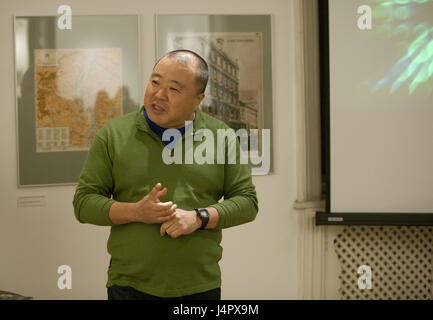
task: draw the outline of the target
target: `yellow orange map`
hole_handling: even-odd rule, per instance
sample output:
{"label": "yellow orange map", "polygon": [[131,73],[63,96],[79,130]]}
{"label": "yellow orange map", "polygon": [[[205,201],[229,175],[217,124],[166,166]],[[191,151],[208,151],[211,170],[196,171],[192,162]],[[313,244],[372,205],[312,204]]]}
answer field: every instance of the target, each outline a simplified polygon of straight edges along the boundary
{"label": "yellow orange map", "polygon": [[97,131],[108,121],[123,114],[122,107],[122,92],[121,49],[115,48],[103,48],[99,49],[35,49],[35,82],[36,128],[36,152],[48,152],[88,150]]}

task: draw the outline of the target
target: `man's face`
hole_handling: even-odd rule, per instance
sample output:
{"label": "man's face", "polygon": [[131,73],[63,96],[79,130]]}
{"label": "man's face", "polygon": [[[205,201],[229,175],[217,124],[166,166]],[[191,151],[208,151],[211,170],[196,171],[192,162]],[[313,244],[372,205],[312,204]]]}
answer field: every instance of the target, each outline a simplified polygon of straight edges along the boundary
{"label": "man's face", "polygon": [[204,93],[197,94],[195,72],[193,66],[181,64],[166,57],[161,60],[155,67],[150,77],[146,90],[144,100],[144,106],[149,118],[158,125],[165,128],[179,128],[185,126],[185,121],[194,120],[194,112],[204,97]]}

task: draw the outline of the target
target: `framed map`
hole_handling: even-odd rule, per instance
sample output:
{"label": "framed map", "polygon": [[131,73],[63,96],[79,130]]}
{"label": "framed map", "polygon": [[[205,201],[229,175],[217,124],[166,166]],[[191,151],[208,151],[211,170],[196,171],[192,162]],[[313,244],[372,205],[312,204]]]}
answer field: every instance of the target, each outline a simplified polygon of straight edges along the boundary
{"label": "framed map", "polygon": [[135,15],[91,16],[79,16],[73,15],[72,29],[60,30],[57,26],[57,17],[15,17],[15,49],[17,109],[18,170],[18,186],[27,186],[57,184],[72,184],[77,183],[86,155],[98,130],[110,120],[138,109],[142,95],[142,85],[139,58],[139,18]]}
{"label": "framed map", "polygon": [[97,131],[108,121],[123,114],[122,107],[122,93],[121,48],[103,48],[101,49],[35,49],[35,85],[36,91],[35,95],[36,117],[36,152],[51,152],[88,150]]}
{"label": "framed map", "polygon": [[[196,52],[207,61],[209,68],[209,79],[204,98],[199,108],[203,111],[224,122],[236,131],[243,131],[243,135],[248,135],[248,139],[241,140],[241,150],[246,155],[259,154],[263,155],[262,147],[263,143],[261,132],[265,129],[269,129],[272,142],[272,106],[271,19],[270,15],[156,15],[157,59],[170,51],[178,49],[187,49]],[[272,171],[272,156],[270,156],[270,171]],[[272,144],[270,144],[270,155],[272,155]]]}

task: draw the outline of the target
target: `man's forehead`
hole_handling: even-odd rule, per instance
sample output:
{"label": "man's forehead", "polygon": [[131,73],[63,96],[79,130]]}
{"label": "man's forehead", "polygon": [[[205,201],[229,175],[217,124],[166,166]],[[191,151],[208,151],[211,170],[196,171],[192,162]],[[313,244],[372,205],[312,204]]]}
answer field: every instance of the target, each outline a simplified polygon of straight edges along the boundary
{"label": "man's forehead", "polygon": [[152,76],[163,78],[171,78],[168,80],[176,80],[180,82],[185,82],[187,77],[191,77],[191,79],[195,79],[195,70],[192,64],[186,64],[178,62],[167,57],[165,57],[158,62],[153,69]]}
{"label": "man's forehead", "polygon": [[168,65],[171,67],[175,67],[181,69],[189,70],[194,72],[196,65],[194,61],[195,60],[190,60],[178,59],[171,57],[164,57],[155,65],[154,70],[158,67]]}
{"label": "man's forehead", "polygon": [[192,53],[188,52],[184,52],[180,51],[173,54],[170,54],[163,57],[160,61],[167,60],[167,59],[173,61],[186,65],[195,65],[193,64],[197,63],[197,59]]}

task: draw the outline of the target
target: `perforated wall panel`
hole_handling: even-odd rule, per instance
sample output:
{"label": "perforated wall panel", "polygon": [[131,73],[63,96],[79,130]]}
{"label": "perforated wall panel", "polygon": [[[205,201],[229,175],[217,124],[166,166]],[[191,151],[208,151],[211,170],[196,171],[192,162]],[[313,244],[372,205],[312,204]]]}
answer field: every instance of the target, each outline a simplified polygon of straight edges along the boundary
{"label": "perforated wall panel", "polygon": [[341,282],[339,291],[341,299],[413,299],[432,300],[432,268],[433,228],[413,226],[404,227],[372,226],[347,226],[334,240],[334,245],[341,267],[339,278]]}

